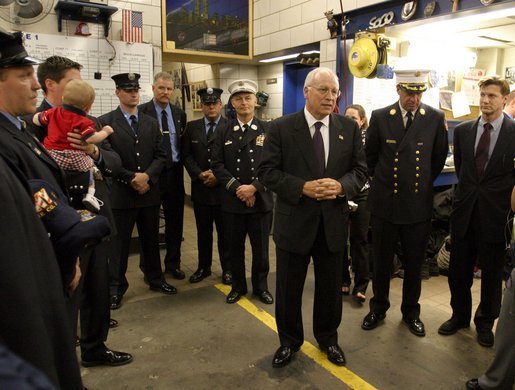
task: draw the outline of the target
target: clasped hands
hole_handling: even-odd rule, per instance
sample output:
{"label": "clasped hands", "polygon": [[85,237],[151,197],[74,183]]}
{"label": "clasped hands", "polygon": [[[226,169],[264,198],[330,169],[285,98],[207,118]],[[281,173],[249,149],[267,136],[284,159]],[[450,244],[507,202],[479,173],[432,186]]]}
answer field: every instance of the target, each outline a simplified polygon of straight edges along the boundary
{"label": "clasped hands", "polygon": [[217,180],[211,169],[204,171],[199,174],[198,177],[202,182],[205,186],[212,188],[213,187],[217,184]]}
{"label": "clasped hands", "polygon": [[246,206],[249,207],[253,207],[255,203],[256,200],[255,193],[257,190],[255,186],[251,184],[249,185],[240,185],[237,189],[236,191],[236,195],[241,201],[245,202]]}
{"label": "clasped hands", "polygon": [[344,194],[344,190],[340,182],[334,179],[330,178],[324,178],[305,182],[304,184],[302,193],[304,195],[317,200],[325,200],[336,199],[337,196]]}
{"label": "clasped hands", "polygon": [[139,195],[142,195],[149,191],[150,187],[149,183],[148,183],[150,178],[149,178],[148,174],[147,174],[143,172],[136,172],[133,178],[130,183],[131,187],[138,192]]}

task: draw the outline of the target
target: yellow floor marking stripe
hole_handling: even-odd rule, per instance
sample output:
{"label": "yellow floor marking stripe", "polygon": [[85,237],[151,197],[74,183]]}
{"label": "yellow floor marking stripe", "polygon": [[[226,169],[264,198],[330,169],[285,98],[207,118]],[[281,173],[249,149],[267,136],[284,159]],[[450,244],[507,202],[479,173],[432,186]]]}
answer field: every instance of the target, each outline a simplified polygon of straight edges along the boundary
{"label": "yellow floor marking stripe", "polygon": [[[377,389],[345,367],[339,367],[328,361],[326,354],[321,351],[311,343],[305,341],[301,349],[302,352],[352,389],[367,390]],[[244,296],[236,303],[275,332],[277,333],[275,318],[267,312],[257,307],[246,298]],[[214,286],[226,295],[230,292],[231,287],[223,284],[217,284]]]}

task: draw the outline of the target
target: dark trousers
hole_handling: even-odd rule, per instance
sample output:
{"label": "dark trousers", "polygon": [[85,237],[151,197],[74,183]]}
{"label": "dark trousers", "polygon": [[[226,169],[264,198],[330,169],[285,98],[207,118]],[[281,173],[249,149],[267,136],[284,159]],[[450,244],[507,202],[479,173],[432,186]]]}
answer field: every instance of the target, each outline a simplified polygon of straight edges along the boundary
{"label": "dark trousers", "polygon": [[[370,214],[366,207],[367,191],[363,194],[359,194],[353,201],[359,206],[357,210],[349,213],[350,229],[350,235],[349,239],[350,245],[350,253],[352,260],[352,269],[355,275],[353,291],[353,295],[358,292],[365,293],[369,283],[369,253],[368,234],[370,218]],[[351,280],[349,270],[348,248],[346,246],[343,256],[342,280],[343,285],[350,286]]]}
{"label": "dark trousers", "polygon": [[404,257],[404,269],[403,292],[401,310],[404,318],[409,319],[419,318],[420,312],[419,298],[421,291],[421,268],[424,261],[431,225],[430,221],[425,221],[413,224],[395,224],[372,215],[371,219],[372,231],[373,253],[373,288],[374,296],[370,302],[370,311],[383,314],[390,308],[389,298],[390,280],[392,267],[396,244],[400,241]]}
{"label": "dark trousers", "polygon": [[160,179],[161,201],[164,214],[165,224],[165,231],[166,253],[164,261],[165,269],[170,270],[180,268],[181,256],[181,247],[183,235],[184,207],[185,198],[183,165],[179,163],[173,163],[172,167],[163,171]]}
{"label": "dark trousers", "polygon": [[327,246],[323,225],[321,223],[312,249],[309,254],[303,255],[287,251],[276,246],[277,277],[276,288],[276,321],[281,345],[293,347],[299,347],[303,344],[304,338],[302,316],[302,297],[304,285],[310,258],[313,257],[315,282],[313,321],[313,330],[315,338],[321,346],[329,346],[337,344],[338,340],[337,330],[340,324],[342,315],[341,282],[342,252],[331,253]]}
{"label": "dark trousers", "polygon": [[113,240],[113,255],[109,264],[110,276],[110,295],[118,294],[123,295],[127,290],[129,285],[125,275],[127,270],[129,251],[132,233],[135,225],[137,226],[141,253],[145,260],[145,275],[150,284],[158,284],[164,280],[161,266],[158,235],[159,231],[159,206],[146,207],[130,209],[113,209],[113,213],[117,228],[118,234]]}
{"label": "dark trousers", "polygon": [[241,214],[223,212],[223,223],[228,244],[228,256],[233,278],[232,289],[242,294],[247,294],[247,289],[245,265],[245,241],[248,233],[252,250],[252,263],[251,276],[253,293],[258,294],[264,291],[268,290],[267,278],[269,271],[269,236],[272,212]]}
{"label": "dark trousers", "polygon": [[474,320],[477,329],[492,329],[495,319],[499,317],[502,295],[502,283],[505,245],[503,241],[496,243],[488,243],[483,241],[479,231],[479,222],[476,209],[473,216],[465,237],[457,237],[451,233],[451,249],[448,281],[451,293],[451,306],[453,310],[453,317],[464,323],[470,323],[472,307],[471,287],[473,283],[473,270],[477,259],[481,272],[481,292],[480,303],[475,313]]}
{"label": "dark trousers", "polygon": [[108,260],[109,242],[103,242],[93,247],[88,247],[83,249],[80,254],[80,267],[82,276],[79,285],[71,297],[67,300],[67,304],[72,325],[73,334],[76,334],[79,311],[80,309],[81,350],[82,354],[105,348],[105,342],[107,338],[109,327],[110,312],[109,301],[109,279]]}
{"label": "dark trousers", "polygon": [[210,268],[212,264],[213,232],[213,222],[216,226],[217,236],[217,245],[222,271],[226,272],[230,270],[228,263],[226,250],[227,246],[224,235],[222,219],[222,213],[220,205],[204,205],[194,202],[193,206],[197,230],[197,237],[198,257],[199,261],[198,268]]}

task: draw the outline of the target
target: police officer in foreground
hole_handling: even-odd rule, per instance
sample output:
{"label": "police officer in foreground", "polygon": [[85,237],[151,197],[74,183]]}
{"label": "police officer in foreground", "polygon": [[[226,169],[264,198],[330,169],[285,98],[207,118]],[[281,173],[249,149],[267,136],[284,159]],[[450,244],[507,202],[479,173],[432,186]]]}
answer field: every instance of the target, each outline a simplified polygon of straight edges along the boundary
{"label": "police officer in foreground", "polygon": [[412,333],[418,336],[425,336],[425,327],[420,318],[420,306],[418,302],[421,291],[421,282],[420,275],[430,231],[433,200],[433,182],[440,173],[444,165],[448,150],[448,142],[447,131],[443,112],[420,102],[422,95],[427,88],[428,71],[416,70],[396,71],[397,90],[399,101],[390,106],[373,111],[366,137],[365,149],[371,184],[367,205],[371,213],[371,220],[373,243],[373,288],[374,296],[370,302],[370,311],[363,320],[362,328],[366,330],[374,329],[385,318],[386,312],[390,306],[389,293],[391,270],[396,244],[400,241],[405,260],[404,264],[405,274],[401,310],[404,322]]}
{"label": "police officer in foreground", "polygon": [[222,271],[222,283],[227,284],[232,284],[232,277],[227,258],[225,239],[223,230],[220,194],[221,189],[218,182],[211,169],[211,154],[216,132],[226,124],[227,120],[221,116],[222,104],[221,99],[222,89],[216,88],[204,88],[197,91],[201,101],[201,107],[204,114],[203,118],[189,122],[182,138],[181,150],[183,163],[191,178],[191,195],[197,228],[198,268],[190,278],[190,283],[196,283],[211,275],[213,236],[213,223],[215,223],[218,237],[217,245]]}
{"label": "police officer in foreground", "polygon": [[245,240],[248,233],[252,248],[252,282],[253,292],[264,304],[273,304],[273,298],[268,289],[267,277],[269,270],[268,243],[272,216],[272,194],[257,179],[257,169],[261,159],[262,149],[266,134],[265,123],[254,117],[254,113],[257,103],[257,84],[250,80],[237,80],[229,85],[230,101],[236,111],[237,117],[218,130],[213,149],[212,161],[213,171],[222,188],[221,197],[224,231],[227,238],[229,262],[233,277],[232,289],[226,299],[229,304],[237,302],[247,291],[245,267]]}
{"label": "police officer in foreground", "polygon": [[139,73],[124,73],[111,76],[116,85],[116,94],[120,102],[118,108],[98,118],[102,125],[110,125],[116,131],[108,139],[113,150],[119,154],[122,162],[122,168],[113,174],[114,178],[111,193],[112,208],[118,234],[113,240],[113,255],[110,262],[110,279],[111,309],[119,309],[124,294],[128,288],[128,282],[125,275],[127,268],[130,244],[133,228],[137,226],[141,250],[145,260],[145,275],[151,290],[167,294],[176,294],[177,290],[165,281],[161,266],[158,237],[159,229],[159,218],[160,196],[158,181],[165,162],[165,155],[161,147],[161,132],[157,121],[138,111],[139,96]]}

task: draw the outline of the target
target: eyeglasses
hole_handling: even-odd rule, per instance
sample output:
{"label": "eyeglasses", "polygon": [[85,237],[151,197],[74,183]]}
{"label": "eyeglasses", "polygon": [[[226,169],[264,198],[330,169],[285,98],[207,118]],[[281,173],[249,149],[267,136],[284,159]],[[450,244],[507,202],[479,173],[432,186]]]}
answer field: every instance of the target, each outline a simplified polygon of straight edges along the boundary
{"label": "eyeglasses", "polygon": [[310,86],[308,87],[313,88],[317,90],[320,94],[325,96],[326,95],[330,92],[331,96],[338,97],[339,95],[339,90],[337,89],[332,89],[325,87],[320,87]]}

